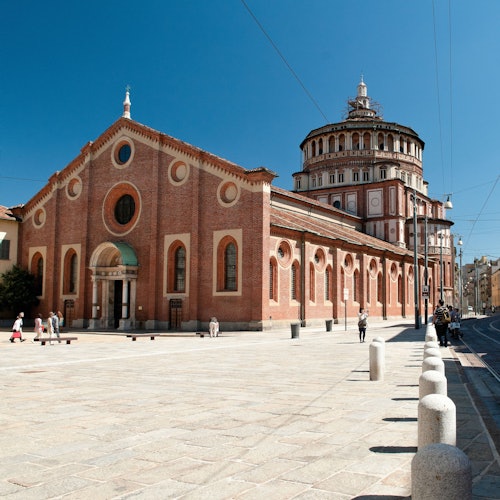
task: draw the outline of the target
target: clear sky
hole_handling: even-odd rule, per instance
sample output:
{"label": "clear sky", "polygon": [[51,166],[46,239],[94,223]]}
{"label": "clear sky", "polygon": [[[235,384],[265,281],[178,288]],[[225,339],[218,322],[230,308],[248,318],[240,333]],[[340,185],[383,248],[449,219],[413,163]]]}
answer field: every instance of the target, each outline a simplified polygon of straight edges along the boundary
{"label": "clear sky", "polygon": [[0,205],[11,206],[26,202],[45,184],[52,173],[65,167],[88,141],[94,140],[121,116],[126,84],[131,86],[132,119],[232,161],[248,169],[264,166],[279,174],[274,185],[292,190],[292,174],[301,169],[299,144],[312,129],[342,120],[348,97],[354,96],[362,73],[370,96],[382,105],[384,120],[412,127],[425,142],[424,171],[431,197],[443,200],[451,192],[454,209],[447,214],[455,223],[452,232],[463,237],[464,264],[485,254],[488,258],[500,258],[500,140],[498,87],[500,83],[500,1],[402,0],[165,0],[16,1],[0,0]]}

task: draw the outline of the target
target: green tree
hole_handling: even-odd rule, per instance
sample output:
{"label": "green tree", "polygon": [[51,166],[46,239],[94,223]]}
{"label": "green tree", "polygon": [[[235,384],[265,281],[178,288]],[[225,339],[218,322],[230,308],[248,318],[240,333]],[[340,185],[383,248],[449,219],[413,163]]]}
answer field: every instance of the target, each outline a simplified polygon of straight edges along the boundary
{"label": "green tree", "polygon": [[12,269],[0,275],[0,308],[16,314],[20,311],[28,311],[34,306],[38,304],[39,300],[36,295],[35,284],[35,276],[28,271],[15,264]]}

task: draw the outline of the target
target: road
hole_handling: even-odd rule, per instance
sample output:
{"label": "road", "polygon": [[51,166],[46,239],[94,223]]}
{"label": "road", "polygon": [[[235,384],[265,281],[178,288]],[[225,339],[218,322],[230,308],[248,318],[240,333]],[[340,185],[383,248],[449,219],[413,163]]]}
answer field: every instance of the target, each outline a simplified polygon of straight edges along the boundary
{"label": "road", "polygon": [[500,453],[500,313],[495,315],[478,319],[470,319],[462,322],[462,330],[463,336],[461,340],[453,340],[453,349],[463,368],[463,372],[470,391],[488,429],[495,443],[496,449]]}

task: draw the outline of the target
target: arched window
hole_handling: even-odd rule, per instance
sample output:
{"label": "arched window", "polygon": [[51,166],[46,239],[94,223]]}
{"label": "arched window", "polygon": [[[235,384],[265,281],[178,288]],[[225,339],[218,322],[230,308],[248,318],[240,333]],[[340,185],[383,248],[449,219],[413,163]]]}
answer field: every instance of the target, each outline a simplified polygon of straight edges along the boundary
{"label": "arched window", "polygon": [[369,133],[367,131],[363,136],[363,149],[367,150],[371,149],[371,137]]}
{"label": "arched window", "polygon": [[179,246],[175,252],[175,264],[174,287],[176,292],[185,292],[186,267],[186,251],[183,246]]}
{"label": "arched window", "polygon": [[329,301],[331,296],[330,292],[331,280],[331,268],[328,266],[325,271],[325,301]]}
{"label": "arched window", "polygon": [[334,136],[330,136],[329,141],[329,152],[334,152],[335,150],[335,138]]}
{"label": "arched window", "polygon": [[401,275],[398,275],[397,282],[397,293],[398,303],[402,304],[402,280]]}
{"label": "arched window", "polygon": [[78,270],[78,257],[74,249],[69,249],[65,255],[64,262],[63,289],[63,294],[75,294],[77,290]]}
{"label": "arched window", "polygon": [[352,137],[352,149],[355,150],[359,150],[360,148],[360,140],[359,135],[358,133],[354,133]]}
{"label": "arched window", "polygon": [[291,299],[296,301],[299,296],[299,282],[300,278],[299,274],[299,266],[297,262],[296,261],[292,264],[291,269]]}
{"label": "arched window", "polygon": [[359,284],[360,286],[359,279],[359,271],[356,269],[353,274],[353,301],[359,302]]}
{"label": "arched window", "polygon": [[388,137],[388,150],[392,152],[394,151],[394,140],[392,134],[389,134]]}
{"label": "arched window", "polygon": [[371,303],[371,288],[370,271],[367,270],[366,275],[366,279],[367,287],[366,285],[367,299],[367,303]]}
{"label": "arched window", "polygon": [[270,262],[270,266],[269,271],[270,269],[269,284],[269,299],[272,300],[277,301],[278,294],[277,291],[277,261],[273,258]]}
{"label": "arched window", "polygon": [[321,137],[318,142],[318,153],[319,155],[323,154],[323,140]]}
{"label": "arched window", "polygon": [[377,301],[380,303],[384,302],[383,301],[383,280],[382,273],[379,272],[377,276]]}
{"label": "arched window", "polygon": [[315,286],[316,288],[315,281],[315,267],[313,263],[310,263],[309,273],[310,285],[310,301],[315,302],[315,291],[316,293]]}
{"label": "arched window", "polygon": [[385,149],[384,140],[384,135],[381,133],[379,133],[378,136],[378,140],[379,150],[383,151]]}
{"label": "arched window", "polygon": [[231,237],[228,236],[222,239],[218,246],[217,259],[218,257],[217,268],[218,275],[217,278],[218,291],[237,291],[238,279],[238,253],[236,241]]}
{"label": "arched window", "polygon": [[316,155],[316,142],[314,141],[312,141],[312,157],[315,157]]}
{"label": "arched window", "polygon": [[338,149],[339,151],[343,151],[345,148],[345,138],[344,134],[341,134],[339,137],[339,145]]}
{"label": "arched window", "polygon": [[44,266],[44,261],[42,255],[38,252],[32,257],[31,268],[31,272],[35,277],[34,286],[36,296],[41,296],[43,293],[43,288]]}
{"label": "arched window", "polygon": [[185,246],[181,241],[177,240],[171,244],[168,250],[167,284],[167,289],[168,293],[186,293],[186,288],[187,271],[186,255],[187,255]]}

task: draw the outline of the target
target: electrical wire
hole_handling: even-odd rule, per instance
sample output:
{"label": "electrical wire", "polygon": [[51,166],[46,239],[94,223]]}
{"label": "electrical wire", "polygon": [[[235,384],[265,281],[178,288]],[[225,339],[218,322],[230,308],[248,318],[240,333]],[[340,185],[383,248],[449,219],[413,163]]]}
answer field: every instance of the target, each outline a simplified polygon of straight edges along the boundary
{"label": "electrical wire", "polygon": [[253,19],[262,32],[268,40],[274,49],[282,60],[308,97],[325,120],[326,123],[330,123],[327,117],[317,102],[309,91],[299,77],[270,36],[266,31],[255,15],[251,10],[245,1],[246,0],[241,0],[241,2],[249,14]]}

